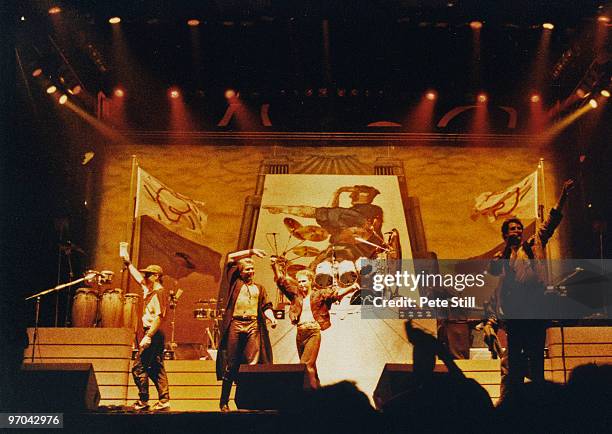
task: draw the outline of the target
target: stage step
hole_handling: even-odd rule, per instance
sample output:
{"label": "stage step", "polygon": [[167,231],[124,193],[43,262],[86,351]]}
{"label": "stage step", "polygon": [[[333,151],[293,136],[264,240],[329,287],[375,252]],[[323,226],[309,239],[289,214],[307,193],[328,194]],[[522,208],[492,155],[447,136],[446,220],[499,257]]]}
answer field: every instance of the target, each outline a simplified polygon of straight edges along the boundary
{"label": "stage step", "polygon": [[[131,374],[131,354],[133,335],[128,329],[98,328],[40,328],[34,357],[34,363],[92,363],[101,395],[100,405],[129,405],[138,398]],[[566,327],[562,332],[560,328],[549,328],[548,335],[549,359],[545,359],[545,378],[557,382],[564,382],[576,366],[587,363],[612,363],[612,327]],[[168,377],[173,411],[218,411],[218,400],[222,383],[216,379],[214,360],[165,360]],[[455,361],[468,378],[473,378],[486,389],[494,402],[500,397],[500,360],[473,359]],[[24,363],[31,363],[32,350],[29,346],[24,353]],[[156,391],[152,383],[150,389],[151,402],[155,401]],[[235,388],[233,386],[230,407],[235,409],[233,399]],[[28,329],[31,343],[33,329]]]}
{"label": "stage step", "polygon": [[[33,363],[92,363],[101,397],[100,405],[125,405],[128,393],[128,384],[131,380],[130,370],[132,347],[134,334],[131,330],[124,328],[39,328]],[[24,364],[32,363],[32,348],[31,343],[24,352]],[[33,335],[34,329],[28,329],[29,343],[33,342]]]}

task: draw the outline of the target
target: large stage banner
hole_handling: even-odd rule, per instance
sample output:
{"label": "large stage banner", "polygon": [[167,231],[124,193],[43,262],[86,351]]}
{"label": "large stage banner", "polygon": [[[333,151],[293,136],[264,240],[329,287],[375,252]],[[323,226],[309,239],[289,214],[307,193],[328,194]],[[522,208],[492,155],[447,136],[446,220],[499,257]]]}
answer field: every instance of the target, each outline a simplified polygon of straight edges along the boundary
{"label": "large stage banner", "polygon": [[[293,175],[266,175],[263,195],[253,246],[264,249],[270,254],[283,256],[288,260],[287,273],[293,276],[298,269],[310,268],[316,273],[315,279],[320,286],[347,283],[359,268],[360,258],[379,258],[389,254],[411,259],[411,247],[398,180],[396,176],[312,175],[297,174]],[[362,305],[355,304],[355,297],[348,296],[331,308],[331,328],[322,332],[322,342],[317,365],[322,385],[348,379],[355,382],[370,397],[386,362],[408,362],[412,354],[406,339],[402,321],[398,319],[363,319],[361,313]],[[271,334],[275,363],[299,363],[295,343],[295,329],[287,317]],[[277,305],[282,306],[284,301],[276,288],[269,260],[265,258],[256,260],[257,280],[265,285]]]}

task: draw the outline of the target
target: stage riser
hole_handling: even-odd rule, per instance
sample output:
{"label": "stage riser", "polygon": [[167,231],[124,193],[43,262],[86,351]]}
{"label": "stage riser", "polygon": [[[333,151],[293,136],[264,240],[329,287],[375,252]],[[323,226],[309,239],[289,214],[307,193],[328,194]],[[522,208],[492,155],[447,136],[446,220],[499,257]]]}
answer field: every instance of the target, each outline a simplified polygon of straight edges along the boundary
{"label": "stage riser", "polygon": [[[129,370],[131,362],[132,344],[134,337],[134,333],[127,329],[121,328],[39,328],[38,333],[34,363],[92,363],[101,396],[100,405],[125,405],[127,401],[128,387],[130,380]],[[31,363],[32,349],[30,345],[24,352],[24,363]],[[31,344],[33,335],[33,329],[28,329],[29,340]]]}
{"label": "stage riser", "polygon": [[574,343],[569,344],[567,343],[563,346],[559,343],[556,343],[548,345],[549,351],[549,357],[554,358],[562,357],[563,352],[566,357],[590,357],[599,358],[612,357],[612,343],[608,344]]}
{"label": "stage riser", "polygon": [[[131,355],[133,334],[126,329],[76,328],[39,328],[39,337],[35,357],[35,363],[93,363],[101,397],[100,405],[130,405],[138,396],[131,375]],[[564,329],[565,369],[562,353],[560,328],[552,328],[548,330],[549,359],[545,360],[545,379],[563,383],[575,367],[587,363],[612,363],[612,327],[573,327]],[[168,375],[173,411],[217,411],[222,384],[216,380],[215,362],[211,360],[167,360],[165,364]],[[500,394],[500,360],[456,360],[457,364],[468,378],[473,378],[484,387],[495,403]],[[30,363],[31,351],[29,346],[24,353],[24,363]],[[156,400],[156,391],[152,382],[150,387],[151,401]],[[230,407],[236,409],[233,400],[235,386],[232,391]],[[33,332],[29,328],[30,340]]]}
{"label": "stage riser", "polygon": [[[218,401],[221,393],[221,385],[180,386],[182,385],[171,384],[170,392],[172,401],[177,400],[198,400],[196,399],[208,400],[212,399]],[[136,386],[128,386],[128,400],[138,399],[138,394]],[[156,389],[150,389],[151,399],[156,399]],[[232,388],[231,398],[233,399],[235,388]]]}
{"label": "stage riser", "polygon": [[549,349],[550,367],[547,378],[553,381],[563,383],[570,378],[571,371],[578,366],[590,363],[600,364],[612,364],[612,327],[555,327],[547,329],[547,344]]}

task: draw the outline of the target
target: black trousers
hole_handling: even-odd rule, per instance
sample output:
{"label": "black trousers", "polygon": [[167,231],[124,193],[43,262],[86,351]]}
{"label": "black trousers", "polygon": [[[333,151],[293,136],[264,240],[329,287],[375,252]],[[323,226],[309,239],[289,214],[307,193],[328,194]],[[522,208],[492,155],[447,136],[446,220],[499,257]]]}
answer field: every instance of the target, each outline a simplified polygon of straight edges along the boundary
{"label": "black trousers", "polygon": [[[502,396],[510,390],[522,384],[526,375],[534,382],[544,382],[544,351],[547,325],[546,321],[538,320],[506,320],[507,343],[507,355],[502,356]],[[507,356],[507,364],[505,360]]]}
{"label": "black trousers", "polygon": [[250,320],[232,319],[228,331],[226,353],[227,361],[222,379],[223,380],[220,401],[221,405],[227,404],[229,400],[232,385],[237,376],[241,362],[252,365],[257,364],[259,360],[260,350],[260,339],[259,328],[257,319]]}
{"label": "black trousers", "polygon": [[164,402],[169,401],[169,389],[166,371],[165,371],[163,354],[165,339],[163,332],[159,331],[151,338],[151,345],[137,354],[132,370],[134,381],[138,389],[140,400],[146,403],[149,399],[149,378],[152,380],[156,387],[159,397],[159,401]]}

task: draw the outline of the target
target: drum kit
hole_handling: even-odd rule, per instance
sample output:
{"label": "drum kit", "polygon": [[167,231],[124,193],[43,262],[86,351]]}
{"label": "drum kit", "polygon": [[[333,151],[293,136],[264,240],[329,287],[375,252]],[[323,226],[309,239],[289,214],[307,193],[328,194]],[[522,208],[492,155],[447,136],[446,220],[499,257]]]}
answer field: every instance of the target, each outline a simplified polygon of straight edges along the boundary
{"label": "drum kit", "polygon": [[[384,238],[376,233],[372,228],[358,227],[347,227],[334,236],[334,244],[323,250],[311,245],[305,245],[306,242],[319,242],[324,241],[330,237],[330,233],[320,226],[312,225],[304,225],[290,217],[285,217],[282,222],[289,233],[289,238],[281,254],[276,243],[276,233],[267,233],[267,240],[277,259],[277,265],[281,273],[295,279],[296,272],[309,267],[303,264],[294,262],[313,257],[310,266],[315,271],[314,285],[318,288],[328,288],[333,286],[344,287],[349,287],[358,282],[361,258],[353,258],[343,253],[352,246],[365,245],[372,247],[373,252],[370,259],[376,259],[387,264],[389,273],[399,266],[398,260],[402,258],[399,232],[395,228],[391,231],[386,233]],[[277,305],[284,301],[284,296],[280,292],[277,296]],[[292,238],[298,242],[290,246]],[[290,253],[294,257],[287,257]]]}
{"label": "drum kit", "polygon": [[219,307],[219,303],[216,299],[212,298],[210,299],[201,299],[196,302],[196,307],[193,312],[193,315],[195,319],[203,321],[211,321],[211,323],[206,325],[205,330],[205,335],[207,342],[205,347],[213,350],[217,350],[220,342],[220,323],[226,310]]}

